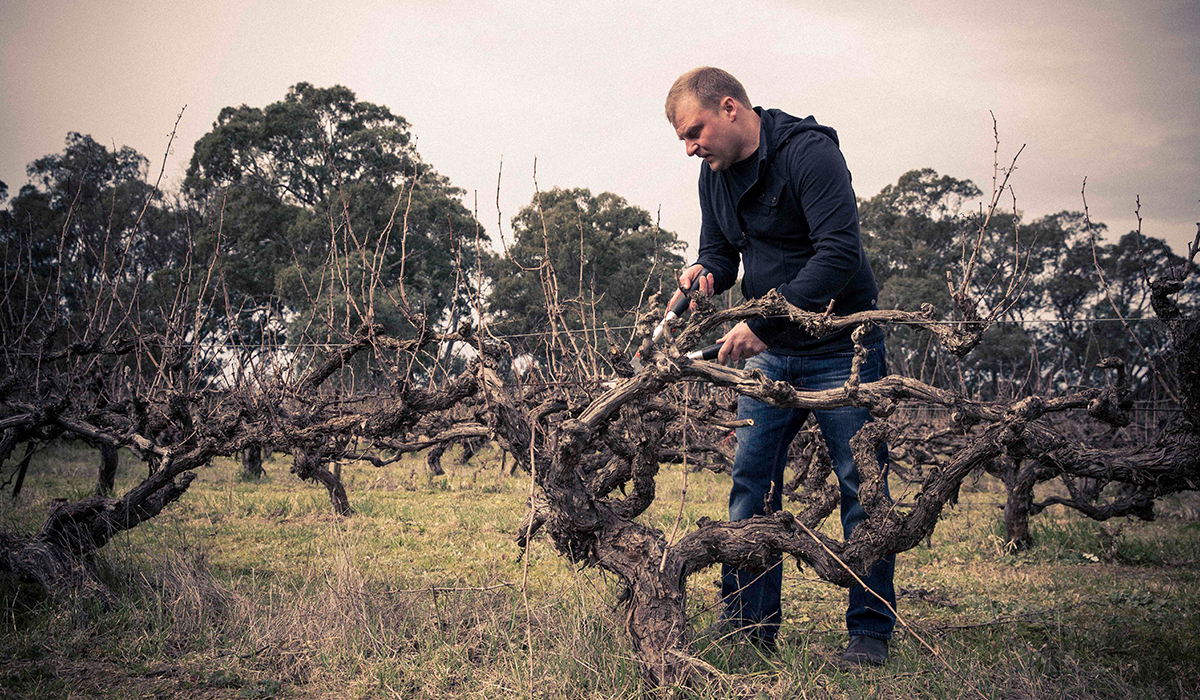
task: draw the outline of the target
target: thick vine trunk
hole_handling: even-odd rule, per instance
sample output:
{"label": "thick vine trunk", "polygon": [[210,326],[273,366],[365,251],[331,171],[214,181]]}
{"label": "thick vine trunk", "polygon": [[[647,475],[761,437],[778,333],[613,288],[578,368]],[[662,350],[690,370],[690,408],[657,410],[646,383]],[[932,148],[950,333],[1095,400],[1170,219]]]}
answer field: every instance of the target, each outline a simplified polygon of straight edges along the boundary
{"label": "thick vine trunk", "polygon": [[34,443],[26,443],[25,453],[22,459],[18,464],[12,494],[13,500],[19,499],[31,460],[35,450]]}
{"label": "thick vine trunk", "polygon": [[158,515],[166,506],[181,497],[195,478],[195,473],[185,472],[152,490],[134,490],[121,499],[92,496],[73,503],[55,503],[40,531],[34,537],[23,537],[0,532],[0,571],[12,573],[22,580],[36,582],[53,595],[79,593],[103,603],[110,602],[111,596],[106,587],[94,577],[86,562],[89,554],[102,547],[116,535]]}
{"label": "thick vine trunk", "polygon": [[115,483],[115,477],[119,462],[119,454],[118,449],[115,445],[101,444],[99,449],[101,458],[95,492],[95,496],[107,496],[112,493]]}
{"label": "thick vine trunk", "polygon": [[323,467],[318,459],[299,449],[293,449],[294,464],[291,470],[302,479],[316,481],[327,489],[335,513],[340,516],[348,516],[353,513],[343,484],[338,476]]}
{"label": "thick vine trunk", "polygon": [[609,516],[597,539],[597,554],[602,567],[618,574],[629,591],[625,623],[643,679],[649,687],[669,687],[690,685],[709,675],[710,669],[688,652],[685,580],[680,562],[673,557],[662,558],[666,544],[659,531]]}
{"label": "thick vine trunk", "polygon": [[106,586],[96,578],[86,562],[58,543],[38,538],[24,538],[0,532],[0,570],[16,575],[22,581],[35,582],[50,595],[58,597],[76,594],[104,605],[112,602],[113,596]]}
{"label": "thick vine trunk", "polygon": [[313,478],[326,488],[329,494],[332,506],[336,514],[343,517],[351,515],[353,511],[348,499],[344,486],[339,478],[329,471],[322,468],[314,471]]}
{"label": "thick vine trunk", "polygon": [[441,457],[449,447],[448,443],[440,443],[426,451],[426,462],[428,471],[431,476],[441,476],[445,474],[444,470],[441,465]]}
{"label": "thick vine trunk", "polygon": [[1033,503],[1034,487],[1037,481],[1035,465],[1030,463],[1022,464],[1022,460],[1013,460],[1005,459],[1003,474],[1007,497],[1003,512],[1004,518],[1006,544],[1019,551],[1027,549],[1033,544],[1029,528],[1029,520]]}
{"label": "thick vine trunk", "polygon": [[247,445],[242,455],[242,459],[241,468],[239,474],[241,479],[246,480],[258,480],[266,474],[263,468],[263,449],[260,443],[255,442]]}

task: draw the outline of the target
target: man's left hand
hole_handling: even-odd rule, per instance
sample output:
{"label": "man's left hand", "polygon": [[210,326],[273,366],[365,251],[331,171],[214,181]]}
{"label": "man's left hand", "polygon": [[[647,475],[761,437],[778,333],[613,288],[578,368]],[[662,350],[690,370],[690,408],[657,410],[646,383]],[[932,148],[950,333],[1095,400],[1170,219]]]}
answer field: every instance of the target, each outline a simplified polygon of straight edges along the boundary
{"label": "man's left hand", "polygon": [[744,321],[738,323],[734,328],[717,341],[722,344],[718,356],[718,362],[725,364],[736,364],[739,360],[751,357],[765,351],[767,347],[753,332]]}

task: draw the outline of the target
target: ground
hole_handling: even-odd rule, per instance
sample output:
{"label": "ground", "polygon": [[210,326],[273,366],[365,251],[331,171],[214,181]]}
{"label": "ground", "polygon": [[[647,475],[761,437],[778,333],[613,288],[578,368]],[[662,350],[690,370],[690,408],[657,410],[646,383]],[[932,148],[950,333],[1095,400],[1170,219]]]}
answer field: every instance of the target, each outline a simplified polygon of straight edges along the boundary
{"label": "ground", "polygon": [[[511,538],[528,492],[528,477],[503,477],[490,451],[459,467],[453,450],[443,460],[447,476],[428,478],[420,456],[383,469],[348,464],[343,471],[355,515],[333,517],[324,489],[297,481],[279,456],[267,462],[266,480],[239,482],[236,463],[221,461],[203,470],[189,492],[164,515],[119,537],[96,556],[95,565],[120,602],[106,611],[47,597],[28,586],[0,578],[0,698],[502,698],[523,697],[633,698],[642,691],[623,626],[616,582],[598,570],[577,570],[552,552],[546,540],[535,540],[527,571]],[[779,655],[765,658],[750,647],[698,639],[697,651],[730,679],[684,697],[1185,698],[1200,688],[1200,568],[1200,501],[1193,493],[1165,502],[1158,521],[1090,522],[1056,507],[1033,519],[1034,549],[1016,554],[1003,546],[1000,485],[983,476],[965,485],[961,504],[946,513],[929,543],[899,556],[897,571],[902,619],[887,668],[858,671],[839,665],[845,592],[787,564],[784,631]],[[30,532],[55,496],[83,497],[91,490],[97,456],[85,448],[62,444],[38,454],[20,499],[0,498],[0,529]],[[729,478],[702,472],[689,474],[680,534],[702,516],[721,517]],[[670,534],[678,512],[683,472],[665,466],[654,506],[644,517]],[[688,589],[694,630],[704,630],[717,611],[716,569],[693,576]],[[120,488],[143,468],[123,454]],[[893,480],[894,496],[911,488]]]}

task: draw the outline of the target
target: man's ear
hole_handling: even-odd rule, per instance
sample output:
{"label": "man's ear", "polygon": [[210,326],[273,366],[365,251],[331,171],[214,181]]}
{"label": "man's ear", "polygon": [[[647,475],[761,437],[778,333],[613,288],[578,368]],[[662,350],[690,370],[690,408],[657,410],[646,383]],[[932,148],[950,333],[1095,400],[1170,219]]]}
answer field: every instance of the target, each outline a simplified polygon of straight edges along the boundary
{"label": "man's ear", "polygon": [[720,113],[730,119],[730,121],[736,121],[739,105],[736,100],[729,96],[725,96],[721,101],[720,106]]}

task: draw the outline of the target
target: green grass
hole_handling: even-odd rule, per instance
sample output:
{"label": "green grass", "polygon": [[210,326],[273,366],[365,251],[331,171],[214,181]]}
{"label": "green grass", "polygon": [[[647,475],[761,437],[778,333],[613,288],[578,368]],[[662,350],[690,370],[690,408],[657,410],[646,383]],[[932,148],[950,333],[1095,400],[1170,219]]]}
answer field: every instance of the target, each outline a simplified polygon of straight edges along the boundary
{"label": "green grass", "polygon": [[[502,698],[527,696],[532,682],[535,697],[624,698],[642,694],[611,576],[597,570],[578,571],[536,539],[528,564],[528,612],[521,591],[524,569],[512,539],[528,490],[527,477],[502,477],[489,453],[460,468],[452,450],[443,460],[447,476],[429,478],[420,457],[381,469],[349,464],[342,473],[356,514],[334,518],[324,489],[294,479],[286,459],[267,460],[265,480],[240,482],[236,464],[221,461],[204,470],[183,499],[158,518],[118,537],[96,557],[96,566],[120,599],[108,611],[48,598],[26,585],[0,578],[0,698],[129,697],[282,698]],[[1032,520],[1035,549],[1015,554],[1004,547],[999,512],[1003,491],[985,477],[964,487],[962,505],[946,512],[930,543],[899,556],[900,611],[910,628],[899,627],[887,668],[852,672],[839,666],[845,594],[789,562],[785,571],[785,618],[780,653],[767,659],[745,646],[700,644],[701,655],[731,680],[678,694],[682,697],[985,698],[1183,698],[1200,688],[1200,588],[1197,583],[1200,543],[1194,494],[1173,500],[1158,523],[1123,520],[1095,524],[1055,507]],[[38,527],[52,497],[90,494],[97,456],[86,449],[59,445],[37,455],[20,501],[0,498],[0,528],[28,532]],[[701,517],[721,517],[728,494],[728,477],[691,473],[678,538]],[[679,507],[683,473],[670,466],[660,476],[657,502],[643,518],[670,534]],[[689,581],[689,612],[698,631],[717,614],[717,570],[709,569]],[[124,454],[117,489],[132,485],[145,468]]]}

